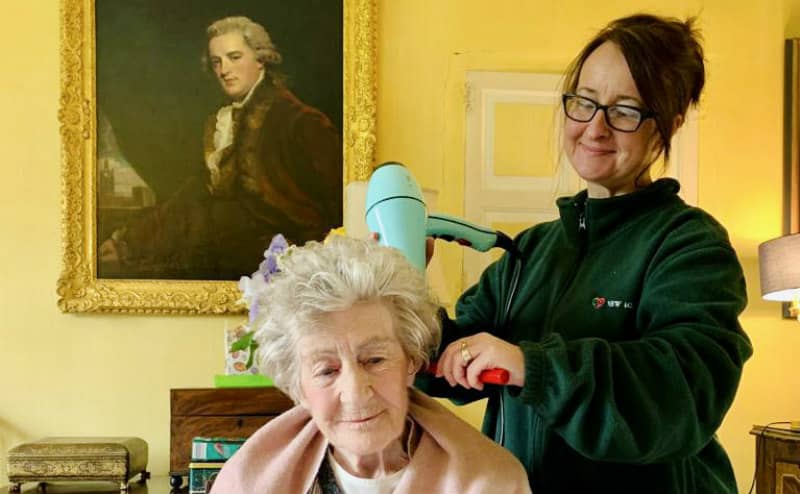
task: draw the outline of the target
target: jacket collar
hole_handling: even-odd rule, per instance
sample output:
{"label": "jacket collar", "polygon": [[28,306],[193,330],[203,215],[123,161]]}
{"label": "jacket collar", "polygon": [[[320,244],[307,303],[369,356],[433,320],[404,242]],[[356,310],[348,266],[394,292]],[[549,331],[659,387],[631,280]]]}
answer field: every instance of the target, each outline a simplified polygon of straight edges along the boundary
{"label": "jacket collar", "polygon": [[[661,178],[645,188],[624,195],[601,199],[589,198],[585,189],[574,196],[558,198],[557,203],[560,213],[560,221],[565,234],[570,243],[577,245],[583,242],[591,243],[607,238],[623,228],[637,218],[663,206],[670,201],[681,200],[677,195],[680,188],[679,182],[671,178]],[[581,228],[581,224],[585,224],[585,228]]]}

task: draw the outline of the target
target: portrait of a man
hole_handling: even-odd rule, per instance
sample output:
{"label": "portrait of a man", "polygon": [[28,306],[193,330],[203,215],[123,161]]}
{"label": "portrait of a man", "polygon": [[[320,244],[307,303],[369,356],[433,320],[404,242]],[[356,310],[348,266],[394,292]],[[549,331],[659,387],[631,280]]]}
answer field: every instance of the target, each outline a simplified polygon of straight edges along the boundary
{"label": "portrait of a man", "polygon": [[[202,44],[201,66],[213,77],[222,101],[212,104],[192,87],[177,87],[173,90],[191,93],[184,96],[187,119],[160,122],[158,114],[143,115],[109,88],[105,101],[98,90],[98,277],[221,280],[236,280],[256,267],[272,236],[281,232],[292,244],[322,239],[330,229],[342,224],[342,165],[341,111],[331,119],[333,103],[318,96],[321,103],[310,103],[289,88],[294,79],[283,71],[285,51],[274,42],[268,27],[247,15],[230,15],[213,19],[207,24]],[[338,87],[341,109],[341,80],[334,70],[329,80],[310,77],[316,85]],[[173,114],[175,106],[164,97],[152,110]],[[152,133],[149,124],[135,126],[125,119],[132,115],[161,129]],[[341,65],[341,34],[340,30],[337,51]],[[165,147],[163,132],[172,136]],[[102,76],[98,54],[98,80]],[[169,148],[169,157],[158,156]],[[341,16],[334,21],[341,30]],[[172,145],[184,150],[177,155]],[[103,112],[108,101],[108,116]],[[312,96],[321,92],[305,91]],[[205,113],[200,123],[201,108]]]}

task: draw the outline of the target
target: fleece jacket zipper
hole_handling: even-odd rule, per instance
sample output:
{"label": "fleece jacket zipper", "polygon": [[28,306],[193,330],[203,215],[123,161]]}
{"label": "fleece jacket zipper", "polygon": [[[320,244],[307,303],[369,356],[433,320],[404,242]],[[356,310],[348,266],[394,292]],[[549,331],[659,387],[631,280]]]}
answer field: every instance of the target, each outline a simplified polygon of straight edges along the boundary
{"label": "fleece jacket zipper", "polygon": [[553,331],[553,325],[554,311],[559,305],[564,296],[572,285],[576,277],[583,260],[587,247],[588,231],[586,210],[587,208],[587,199],[581,201],[576,201],[572,204],[578,211],[578,222],[577,227],[578,233],[577,237],[578,247],[578,252],[569,274],[565,277],[565,281],[549,312],[545,327],[546,329],[542,336],[543,337]]}
{"label": "fleece jacket zipper", "polygon": [[[564,283],[553,305],[553,308],[558,307],[558,305],[574,282],[584,257],[587,248],[588,238],[587,216],[586,212],[587,206],[587,198],[582,201],[575,201],[573,204],[578,213],[577,235],[578,251],[575,261],[571,266],[571,270]],[[533,438],[533,448],[532,463],[530,471],[534,472],[533,481],[535,481],[543,475],[542,466],[542,456],[545,428],[540,417],[534,413],[534,423],[532,424]],[[545,325],[546,330],[542,336],[543,337],[552,332],[553,321],[554,317],[553,310],[551,310]]]}

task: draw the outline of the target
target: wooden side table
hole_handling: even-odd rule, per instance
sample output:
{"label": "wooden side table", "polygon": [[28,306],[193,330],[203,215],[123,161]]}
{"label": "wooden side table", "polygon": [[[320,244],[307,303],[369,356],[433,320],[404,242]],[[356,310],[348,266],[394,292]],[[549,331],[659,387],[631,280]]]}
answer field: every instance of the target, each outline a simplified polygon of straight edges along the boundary
{"label": "wooden side table", "polygon": [[182,483],[182,477],[188,475],[191,456],[191,441],[196,436],[211,437],[244,438],[248,437],[268,421],[294,406],[292,400],[276,388],[269,387],[257,388],[209,388],[171,389],[170,482],[173,488],[178,488]]}
{"label": "wooden side table", "polygon": [[800,494],[800,432],[784,428],[756,426],[749,432],[756,437],[756,491],[760,494]]}

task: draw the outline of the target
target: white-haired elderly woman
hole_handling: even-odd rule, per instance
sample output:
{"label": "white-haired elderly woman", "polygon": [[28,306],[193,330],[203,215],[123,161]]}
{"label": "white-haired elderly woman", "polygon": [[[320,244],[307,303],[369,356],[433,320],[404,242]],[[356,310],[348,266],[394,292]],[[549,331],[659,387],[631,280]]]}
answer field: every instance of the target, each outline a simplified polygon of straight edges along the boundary
{"label": "white-haired elderly woman", "polygon": [[423,275],[407,262],[400,252],[367,240],[333,236],[327,243],[310,242],[302,247],[290,247],[279,259],[277,272],[266,268],[267,282],[256,273],[246,286],[257,309],[252,323],[259,346],[257,357],[261,370],[298,404],[257,431],[224,466],[212,487],[212,494],[277,493],[530,493],[526,472],[514,457],[429,397],[411,387],[415,374],[428,363],[428,357],[441,341],[437,306],[430,297]]}

